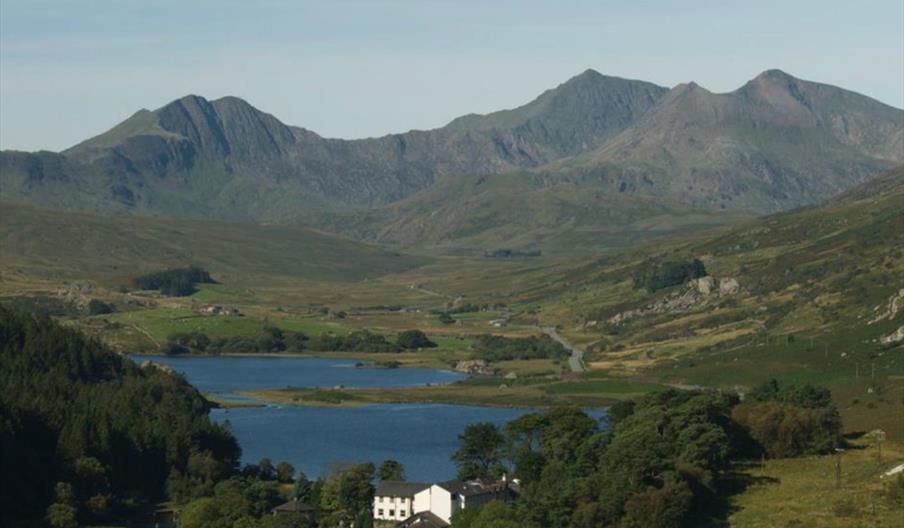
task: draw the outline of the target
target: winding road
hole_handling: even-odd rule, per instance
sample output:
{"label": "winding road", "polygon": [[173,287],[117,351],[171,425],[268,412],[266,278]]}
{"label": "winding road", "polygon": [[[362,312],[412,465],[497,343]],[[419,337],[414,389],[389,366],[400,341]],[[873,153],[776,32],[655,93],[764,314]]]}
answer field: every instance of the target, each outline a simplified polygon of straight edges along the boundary
{"label": "winding road", "polygon": [[583,359],[584,351],[572,345],[565,338],[560,335],[555,327],[545,327],[541,330],[559,343],[571,353],[568,363],[572,372],[584,372],[586,369]]}

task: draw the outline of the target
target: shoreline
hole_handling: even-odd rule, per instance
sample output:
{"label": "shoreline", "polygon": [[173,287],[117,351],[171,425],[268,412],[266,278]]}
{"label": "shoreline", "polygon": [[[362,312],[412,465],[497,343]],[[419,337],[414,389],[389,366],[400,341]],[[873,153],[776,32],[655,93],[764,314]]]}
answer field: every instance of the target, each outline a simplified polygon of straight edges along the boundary
{"label": "shoreline", "polygon": [[[317,351],[316,355],[303,352],[270,353],[266,352],[242,353],[233,353],[213,355],[207,354],[189,354],[171,355],[156,353],[122,354],[128,357],[139,356],[147,358],[155,357],[176,359],[185,358],[230,358],[234,357],[255,358],[282,358],[305,359],[342,359],[352,361],[376,363],[383,361],[395,361],[399,363],[395,368],[417,368],[437,370],[469,376],[467,373],[456,371],[446,363],[438,361],[429,361],[418,363],[423,357],[414,358],[406,357],[397,353],[387,354],[373,352],[369,353],[365,352]],[[389,367],[357,367],[360,368],[390,369]],[[394,356],[389,358],[383,356]]]}
{"label": "shoreline", "polygon": [[360,407],[372,404],[431,404],[514,409],[547,409],[559,406],[576,406],[587,409],[606,409],[617,402],[619,398],[601,396],[585,397],[550,395],[534,387],[515,387],[501,390],[495,387],[479,387],[454,383],[442,385],[390,388],[344,388],[340,389],[301,387],[280,389],[257,389],[241,391],[237,394],[263,402],[283,405],[336,408]]}

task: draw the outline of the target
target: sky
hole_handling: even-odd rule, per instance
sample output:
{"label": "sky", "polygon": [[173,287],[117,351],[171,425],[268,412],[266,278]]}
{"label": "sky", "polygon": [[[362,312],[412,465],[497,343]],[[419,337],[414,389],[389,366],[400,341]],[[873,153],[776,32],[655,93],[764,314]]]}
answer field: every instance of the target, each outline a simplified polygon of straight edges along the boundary
{"label": "sky", "polygon": [[666,86],[693,81],[715,92],[732,91],[765,69],[779,68],[799,78],[837,85],[904,108],[904,4],[903,0],[612,1],[330,0],[326,1],[248,0],[119,0],[99,1],[1,0],[0,5],[0,149],[59,151],[106,130],[142,108],[154,109],[189,93],[213,99],[227,95],[239,96],[290,125],[302,126],[328,137],[358,138],[442,126],[457,116],[518,106],[590,67],[604,74],[650,81]]}

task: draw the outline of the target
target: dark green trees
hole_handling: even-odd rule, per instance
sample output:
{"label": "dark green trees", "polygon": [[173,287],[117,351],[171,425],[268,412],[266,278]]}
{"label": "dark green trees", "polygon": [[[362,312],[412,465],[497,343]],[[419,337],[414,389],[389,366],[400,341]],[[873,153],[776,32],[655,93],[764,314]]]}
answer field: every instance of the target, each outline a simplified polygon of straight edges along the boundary
{"label": "dark green trees", "polygon": [[208,420],[206,400],[182,378],[151,367],[143,369],[78,332],[51,321],[0,307],[0,420],[0,462],[5,480],[17,485],[0,487],[0,524],[52,515],[54,523],[65,527],[68,508],[74,507],[79,524],[102,521],[108,511],[121,507],[123,496],[162,499],[166,484],[186,494],[192,489],[211,489],[214,482],[232,472],[241,451],[230,433]]}
{"label": "dark green trees", "polygon": [[771,457],[787,457],[830,452],[841,443],[841,418],[828,390],[810,385],[794,386],[781,384],[773,380],[751,391],[745,402],[737,406],[732,413],[732,418],[747,430],[760,451]]}
{"label": "dark green trees", "polygon": [[433,348],[437,346],[437,344],[429,339],[423,331],[419,330],[408,330],[399,334],[397,341],[398,346],[404,349]]}
{"label": "dark green trees", "polygon": [[459,468],[458,478],[463,480],[488,477],[500,472],[499,468],[503,455],[504,438],[495,425],[491,423],[478,423],[467,426],[464,432],[459,435],[460,447],[451,457]]}
{"label": "dark green trees", "polygon": [[162,294],[168,296],[185,296],[190,295],[196,291],[194,285],[200,283],[215,283],[208,272],[196,266],[191,266],[184,268],[176,268],[148,274],[135,278],[133,282],[137,288],[145,290],[158,290]]}
{"label": "dark green trees", "polygon": [[475,358],[491,361],[499,361],[519,359],[566,358],[570,353],[558,342],[546,335],[532,336],[521,338],[512,338],[488,334],[484,334],[477,337],[473,346]]}
{"label": "dark green trees", "polygon": [[702,262],[696,258],[691,260],[680,260],[660,262],[648,261],[642,264],[634,278],[634,289],[645,289],[651,293],[661,289],[682,284],[692,279],[706,276],[707,272]]}
{"label": "dark green trees", "polygon": [[395,481],[401,481],[405,480],[405,472],[402,464],[398,461],[389,459],[382,462],[377,471],[376,475],[377,479],[384,481],[388,480]]}

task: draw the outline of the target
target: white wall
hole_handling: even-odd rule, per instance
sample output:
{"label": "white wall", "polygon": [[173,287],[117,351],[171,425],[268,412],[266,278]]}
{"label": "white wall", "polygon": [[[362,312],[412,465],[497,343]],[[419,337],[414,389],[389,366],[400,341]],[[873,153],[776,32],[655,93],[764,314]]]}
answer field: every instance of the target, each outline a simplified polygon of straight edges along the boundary
{"label": "white wall", "polygon": [[445,521],[451,523],[451,516],[458,509],[457,505],[453,505],[450,492],[435,484],[430,487],[430,511]]}
{"label": "white wall", "polygon": [[405,497],[387,497],[375,496],[374,503],[373,515],[375,519],[401,521],[416,513],[412,511],[412,502],[411,498]]}
{"label": "white wall", "polygon": [[431,492],[432,486],[431,486],[415,494],[413,502],[413,513],[418,513],[430,510],[431,506]]}

